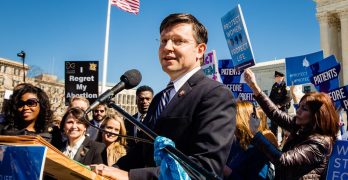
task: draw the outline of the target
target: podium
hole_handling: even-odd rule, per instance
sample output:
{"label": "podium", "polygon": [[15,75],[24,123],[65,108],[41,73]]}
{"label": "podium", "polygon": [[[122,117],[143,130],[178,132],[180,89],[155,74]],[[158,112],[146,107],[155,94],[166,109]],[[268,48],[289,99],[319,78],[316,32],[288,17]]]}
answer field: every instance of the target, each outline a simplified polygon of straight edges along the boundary
{"label": "podium", "polygon": [[56,148],[49,143],[40,136],[0,136],[0,145],[10,145],[19,146],[28,145],[32,146],[34,145],[43,146],[47,147],[45,164],[44,167],[44,173],[53,179],[91,179],[96,180],[107,179],[96,174],[77,162],[68,158],[61,152]]}

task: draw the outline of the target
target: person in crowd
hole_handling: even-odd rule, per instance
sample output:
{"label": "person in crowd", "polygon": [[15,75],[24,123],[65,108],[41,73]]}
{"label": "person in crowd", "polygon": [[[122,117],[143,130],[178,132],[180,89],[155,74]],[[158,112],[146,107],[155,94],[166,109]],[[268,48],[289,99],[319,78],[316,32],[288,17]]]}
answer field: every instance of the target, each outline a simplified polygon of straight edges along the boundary
{"label": "person in crowd", "polygon": [[74,107],[78,107],[85,111],[87,110],[87,109],[90,105],[89,100],[86,98],[82,96],[73,96],[70,100],[68,108]]}
{"label": "person in crowd", "polygon": [[300,100],[304,95],[303,91],[302,93],[302,89],[301,87],[303,86],[297,85],[291,85],[290,88],[290,94],[293,100],[293,104],[295,109],[298,109]]}
{"label": "person in crowd", "polygon": [[[281,110],[285,112],[287,112],[287,110],[290,106],[290,103],[291,99],[290,94],[288,91],[285,80],[284,79],[284,74],[280,72],[276,71],[275,72],[274,79],[275,83],[272,86],[272,88],[269,97],[276,106]],[[278,124],[274,123],[276,122],[271,121],[271,128],[270,126],[271,131],[276,135],[277,138],[278,132]]]}
{"label": "person in crowd", "polygon": [[[260,151],[255,147],[250,144],[252,137],[252,131],[257,129],[270,139],[273,143],[278,144],[275,136],[268,128],[263,126],[268,122],[262,122],[266,119],[261,119],[259,112],[251,102],[245,101],[237,101],[236,106],[237,111],[236,118],[236,125],[235,138],[233,143],[231,149],[227,163],[224,169],[224,179],[248,179],[252,180],[261,179],[271,179],[271,177],[268,177],[268,172],[270,165],[268,158]],[[251,125],[255,120],[257,122]],[[253,129],[249,128],[254,125]],[[252,118],[254,121],[251,121]]]}
{"label": "person in crowd", "polygon": [[100,127],[102,129],[106,131],[108,132],[106,132],[99,131],[98,134],[97,141],[105,144],[106,148],[103,152],[102,156],[103,158],[104,164],[111,166],[117,162],[119,158],[120,158],[126,154],[126,145],[127,145],[125,137],[119,137],[119,136],[108,133],[106,133],[109,132],[122,135],[125,136],[126,134],[126,130],[123,119],[117,115],[115,114],[111,114],[107,116],[106,117]]}
{"label": "person in crowd", "polygon": [[11,105],[6,108],[5,117],[5,121],[0,127],[0,135],[40,135],[46,139],[46,140],[51,141],[52,135],[52,113],[49,99],[46,93],[40,88],[28,83],[24,83],[16,86],[12,94],[8,103]]}
{"label": "person in crowd", "polygon": [[[104,120],[107,115],[107,105],[105,103],[101,103],[93,109],[93,119],[90,121],[92,125],[97,126],[95,127],[100,127]],[[96,140],[97,138],[97,137],[99,130],[96,128],[91,126],[87,129],[87,134],[85,134],[91,138],[89,139]]]}
{"label": "person in crowd", "polygon": [[[138,112],[132,116],[136,119],[142,123],[148,111],[149,106],[153,98],[153,95],[154,93],[152,88],[148,86],[144,85],[137,88],[136,93],[136,102],[138,110]],[[126,120],[125,123],[125,124],[127,131],[127,135],[129,136],[133,136],[137,137],[137,132],[138,134],[139,129],[130,122]],[[136,141],[132,139],[128,139],[127,142],[128,149],[132,148],[135,145]]]}
{"label": "person in crowd", "polygon": [[80,108],[76,107],[72,107],[67,110],[62,119],[60,126],[61,131],[64,133],[67,138],[66,141],[63,142],[61,150],[66,156],[82,164],[87,165],[99,163],[103,163],[102,156],[101,154],[105,147],[103,143],[96,142],[90,139],[89,137],[85,136],[88,125],[86,117],[84,111]]}
{"label": "person in crowd", "polygon": [[327,94],[319,92],[308,93],[303,96],[299,103],[299,107],[296,112],[296,116],[291,116],[279,109],[261,90],[257,84],[254,73],[249,69],[245,69],[245,81],[253,91],[254,97],[271,121],[274,121],[290,133],[288,138],[281,152],[265,140],[264,136],[259,132],[255,133],[251,143],[263,152],[271,161],[275,166],[276,172],[275,179],[325,179],[327,166],[338,131],[338,124],[339,118],[331,99]]}
{"label": "person in crowd", "polygon": [[278,146],[277,139],[275,135],[270,129],[268,126],[267,121],[267,116],[264,111],[263,111],[261,107],[256,107],[256,112],[257,116],[260,121],[260,125],[258,127],[258,131],[262,132],[262,133],[270,142],[276,146]]}
{"label": "person in crowd", "polygon": [[4,98],[3,101],[1,112],[0,117],[0,124],[4,123],[6,118],[6,113],[7,113],[11,112],[7,109],[10,109],[12,105],[13,104],[11,104],[9,99]]}
{"label": "person in crowd", "polygon": [[[160,136],[166,137],[174,141],[176,148],[189,157],[194,163],[217,176],[222,177],[223,173],[223,168],[226,162],[231,145],[235,127],[235,101],[231,91],[224,85],[205,76],[204,72],[200,69],[200,63],[206,50],[208,37],[206,28],[191,14],[178,13],[167,16],[162,22],[160,28],[160,43],[158,53],[160,63],[164,72],[168,74],[170,78],[167,88],[156,95],[152,101],[144,121],[144,124]],[[160,172],[160,167],[155,165],[153,151],[153,144],[137,143],[137,145],[129,151],[115,164],[120,168],[108,167],[101,165],[92,166],[95,172],[104,176],[117,179],[158,179]],[[202,178],[190,171],[189,174],[192,178]]]}

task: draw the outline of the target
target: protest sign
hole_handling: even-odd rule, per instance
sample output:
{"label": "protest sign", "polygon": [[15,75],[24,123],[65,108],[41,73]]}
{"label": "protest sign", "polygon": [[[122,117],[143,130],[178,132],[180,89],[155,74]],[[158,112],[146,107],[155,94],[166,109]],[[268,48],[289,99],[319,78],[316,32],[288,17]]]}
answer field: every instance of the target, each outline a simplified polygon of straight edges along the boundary
{"label": "protest sign", "polygon": [[10,146],[2,145],[0,148],[0,179],[39,179],[43,179],[43,172],[45,161],[47,147],[43,146]]}
{"label": "protest sign", "polygon": [[310,65],[320,61],[323,59],[323,51],[319,51],[317,52],[305,55],[293,57],[289,57],[285,58],[286,72],[286,83],[289,85],[298,85],[303,84],[310,83],[309,77],[307,73],[307,69]]}
{"label": "protest sign", "polygon": [[335,103],[336,108],[341,107],[347,111],[348,111],[348,85],[339,88],[330,90],[328,93],[328,94]]}
{"label": "protest sign", "polygon": [[244,100],[253,102],[254,100],[252,91],[248,85],[244,83],[241,83],[241,76],[243,71],[240,71],[234,68],[233,69],[233,64],[232,60],[228,60],[224,59],[226,60],[220,60],[218,61],[219,67],[219,72],[221,79],[222,83],[231,90],[233,94],[236,99]]}
{"label": "protest sign", "polygon": [[319,92],[328,92],[333,89],[335,89],[339,87],[339,75],[341,67],[340,66],[335,57],[332,55],[318,62],[311,65],[307,68],[307,73],[311,83],[312,83]]}
{"label": "protest sign", "polygon": [[233,63],[234,62],[230,59],[224,59],[218,61],[218,71],[220,75],[221,81],[224,84],[236,83],[240,83],[240,79],[241,77],[242,71],[240,71],[234,68]]}
{"label": "protest sign", "polygon": [[98,97],[98,61],[65,61],[65,102],[68,103],[71,97],[76,96],[81,96],[87,98],[92,104]]}
{"label": "protest sign", "polygon": [[218,66],[217,61],[216,54],[215,50],[213,50],[209,52],[204,54],[204,59],[202,63],[201,67],[206,76],[216,81],[222,82],[221,81],[218,71]]}
{"label": "protest sign", "polygon": [[330,157],[328,166],[327,175],[326,179],[333,180],[339,180],[348,179],[348,141],[343,141],[337,140],[334,145],[333,150],[333,151]]}
{"label": "protest sign", "polygon": [[224,16],[221,19],[222,24],[225,36],[231,56],[233,63],[235,69],[242,70],[255,65],[255,61],[250,41],[246,25],[244,19],[242,11],[239,3],[235,8],[230,11]]}

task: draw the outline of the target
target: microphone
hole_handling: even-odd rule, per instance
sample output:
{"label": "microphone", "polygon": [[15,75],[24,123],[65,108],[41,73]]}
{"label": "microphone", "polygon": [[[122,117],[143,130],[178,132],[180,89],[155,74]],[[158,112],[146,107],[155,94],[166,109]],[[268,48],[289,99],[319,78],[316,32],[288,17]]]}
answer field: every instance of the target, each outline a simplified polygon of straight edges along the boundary
{"label": "microphone", "polygon": [[116,94],[125,89],[130,89],[137,86],[140,82],[142,78],[141,74],[138,70],[134,69],[133,69],[125,72],[120,78],[121,81],[113,87],[104,92],[104,93],[97,98],[95,102],[91,104],[89,108],[85,111],[86,115],[88,113],[101,103],[102,103],[111,97],[114,97]]}

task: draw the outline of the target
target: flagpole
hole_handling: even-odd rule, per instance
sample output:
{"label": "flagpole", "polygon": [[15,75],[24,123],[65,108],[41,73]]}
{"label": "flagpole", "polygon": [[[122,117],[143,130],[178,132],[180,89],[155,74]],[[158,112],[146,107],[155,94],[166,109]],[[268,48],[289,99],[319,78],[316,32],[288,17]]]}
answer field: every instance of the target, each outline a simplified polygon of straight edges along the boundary
{"label": "flagpole", "polygon": [[106,25],[105,43],[104,52],[103,69],[102,83],[101,92],[100,94],[104,92],[105,92],[106,88],[107,73],[108,55],[109,38],[110,20],[111,2],[111,0],[108,0],[107,20]]}

